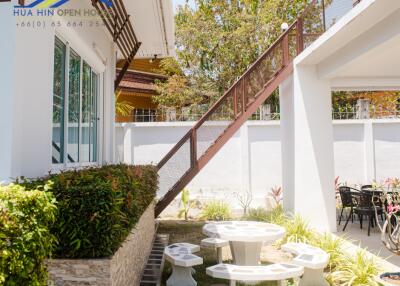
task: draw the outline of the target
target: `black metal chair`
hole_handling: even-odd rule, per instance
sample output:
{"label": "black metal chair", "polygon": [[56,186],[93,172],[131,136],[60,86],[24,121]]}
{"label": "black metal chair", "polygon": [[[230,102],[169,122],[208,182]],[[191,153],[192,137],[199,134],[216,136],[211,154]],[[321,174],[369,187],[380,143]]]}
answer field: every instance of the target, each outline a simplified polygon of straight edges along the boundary
{"label": "black metal chair", "polygon": [[352,193],[354,192],[358,192],[358,190],[352,188],[347,186],[340,186],[339,189],[339,193],[341,200],[342,206],[340,215],[339,220],[339,225],[340,225],[343,215],[343,211],[348,208],[350,208],[350,212],[348,216],[348,218],[352,218],[352,223],[354,222],[353,213],[353,208],[357,205],[357,201],[353,199]]}
{"label": "black metal chair", "polygon": [[[373,193],[368,191],[363,191],[365,192],[352,193],[353,200],[357,200],[357,205],[353,206],[352,210],[354,214],[358,215],[360,222],[360,227],[362,230],[363,218],[365,215],[368,219],[368,236],[370,236],[370,232],[371,226],[374,227],[374,222],[376,223],[375,213],[375,209],[374,205],[375,203],[377,214],[382,216],[383,211],[381,203],[377,197],[375,197]],[[343,230],[344,231],[350,219],[348,218],[344,227]],[[373,202],[374,199],[374,204]]]}
{"label": "black metal chair", "polygon": [[361,191],[369,191],[373,190],[373,186],[371,185],[364,185],[362,186],[361,187]]}

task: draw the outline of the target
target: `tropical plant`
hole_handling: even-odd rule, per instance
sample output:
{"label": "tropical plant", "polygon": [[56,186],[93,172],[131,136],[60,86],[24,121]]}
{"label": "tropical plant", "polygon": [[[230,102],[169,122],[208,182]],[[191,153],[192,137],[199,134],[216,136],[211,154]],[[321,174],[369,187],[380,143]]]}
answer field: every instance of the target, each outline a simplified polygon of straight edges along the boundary
{"label": "tropical plant", "polygon": [[50,233],[50,227],[54,223],[57,211],[56,206],[56,202],[53,196],[49,191],[53,183],[49,182],[42,186],[43,191],[36,189],[26,189],[19,185],[13,184],[5,186],[0,186],[0,285],[12,286],[23,285],[32,286],[46,285],[47,279],[47,273],[44,260],[50,257],[56,244],[55,236]]}
{"label": "tropical plant", "polygon": [[253,199],[251,190],[247,189],[244,193],[240,193],[238,192],[234,193],[235,196],[239,202],[240,205],[243,209],[243,214],[246,215],[247,215],[249,207],[250,207],[252,200]]}
{"label": "tropical plant", "polygon": [[283,195],[282,187],[278,187],[276,186],[272,188],[271,189],[271,193],[270,191],[271,196],[274,200],[277,205],[279,205],[282,199],[282,193]]}
{"label": "tropical plant", "polygon": [[320,248],[329,254],[330,258],[329,259],[329,265],[328,263],[329,272],[331,272],[339,266],[343,261],[343,246],[344,242],[342,238],[336,237],[329,233],[325,233],[321,234],[316,232],[313,239],[310,244]]}
{"label": "tropical plant", "polygon": [[366,250],[359,250],[353,255],[345,256],[342,260],[337,266],[336,270],[329,274],[329,280],[339,285],[348,286],[377,286],[380,284],[374,279],[380,270],[374,258],[367,255]]}
{"label": "tropical plant", "polygon": [[244,219],[250,221],[262,221],[266,222],[268,220],[268,216],[269,214],[265,208],[260,207],[258,208],[250,208],[247,213],[248,214],[244,215]]}
{"label": "tropical plant", "polygon": [[180,218],[183,216],[186,222],[188,219],[189,211],[194,208],[198,208],[200,207],[200,203],[198,200],[194,200],[190,199],[190,193],[188,189],[184,189],[181,193],[181,199],[180,203],[181,209],[179,210],[178,217]]}
{"label": "tropical plant", "polygon": [[120,164],[118,165],[108,165],[77,170],[66,171],[59,174],[54,174],[32,181],[22,182],[26,187],[42,189],[45,182],[50,180],[54,183],[52,187],[52,192],[57,200],[58,211],[56,220],[50,231],[58,238],[58,244],[54,254],[60,258],[94,258],[111,256],[116,252],[140,218],[143,213],[154,200],[158,187],[158,177],[156,168],[152,166],[133,166]]}
{"label": "tropical plant", "polygon": [[284,209],[283,209],[282,205],[278,205],[270,211],[268,211],[262,207],[249,209],[248,213],[244,218],[244,219],[252,221],[261,221],[279,225],[284,226],[289,218],[288,217],[285,213]]}
{"label": "tropical plant", "polygon": [[388,207],[383,209],[386,218],[382,226],[378,223],[381,233],[381,239],[386,248],[390,251],[397,255],[400,255],[400,179],[396,178],[389,178],[380,184],[375,182],[373,185],[373,189],[381,191],[377,194],[379,195],[374,195],[373,201],[375,209],[375,215],[378,219],[378,208],[382,203]]}
{"label": "tropical plant", "polygon": [[214,221],[221,221],[228,220],[232,217],[231,210],[229,204],[223,201],[214,201],[207,203],[203,208],[201,214],[201,219],[209,220]]}
{"label": "tropical plant", "polygon": [[115,113],[120,116],[129,116],[134,108],[128,101],[125,101],[120,99],[121,93],[121,91],[117,91],[116,95],[115,96]]}
{"label": "tropical plant", "polygon": [[295,215],[285,220],[283,225],[286,231],[284,238],[277,244],[283,244],[289,242],[294,242],[311,243],[315,238],[315,232],[311,228],[308,222],[299,215]]}
{"label": "tropical plant", "polygon": [[284,209],[282,205],[280,204],[278,205],[270,211],[268,217],[267,222],[283,226],[286,224],[289,218],[290,217],[286,214]]}

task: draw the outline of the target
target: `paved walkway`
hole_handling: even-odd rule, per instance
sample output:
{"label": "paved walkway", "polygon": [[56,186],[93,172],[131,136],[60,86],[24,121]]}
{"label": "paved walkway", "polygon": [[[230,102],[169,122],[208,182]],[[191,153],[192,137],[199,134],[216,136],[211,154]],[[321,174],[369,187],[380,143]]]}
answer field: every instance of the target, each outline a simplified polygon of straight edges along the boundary
{"label": "paved walkway", "polygon": [[381,241],[380,236],[380,231],[378,227],[371,228],[371,234],[369,237],[367,234],[368,224],[363,223],[363,229],[360,229],[360,225],[358,221],[354,221],[354,224],[350,221],[344,233],[342,230],[344,225],[343,221],[338,228],[337,236],[343,236],[353,243],[355,245],[359,245],[364,248],[367,248],[369,252],[370,252],[385,259],[389,262],[395,265],[400,267],[400,257],[393,254],[385,248]]}

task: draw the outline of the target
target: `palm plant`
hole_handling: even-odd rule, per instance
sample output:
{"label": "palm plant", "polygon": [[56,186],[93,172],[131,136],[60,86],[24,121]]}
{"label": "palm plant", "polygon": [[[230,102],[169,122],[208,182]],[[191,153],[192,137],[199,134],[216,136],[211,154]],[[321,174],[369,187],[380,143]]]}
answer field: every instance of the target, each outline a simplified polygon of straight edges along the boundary
{"label": "palm plant", "polygon": [[182,192],[181,196],[181,200],[180,202],[181,208],[178,214],[178,216],[180,219],[183,215],[186,222],[187,221],[188,221],[189,210],[198,207],[199,207],[199,201],[190,199],[190,193],[188,189],[184,189]]}
{"label": "palm plant", "polygon": [[120,94],[121,96],[121,92],[120,90],[116,92],[115,99],[115,112],[117,115],[124,116],[129,116],[134,108],[128,101],[123,101],[119,100]]}

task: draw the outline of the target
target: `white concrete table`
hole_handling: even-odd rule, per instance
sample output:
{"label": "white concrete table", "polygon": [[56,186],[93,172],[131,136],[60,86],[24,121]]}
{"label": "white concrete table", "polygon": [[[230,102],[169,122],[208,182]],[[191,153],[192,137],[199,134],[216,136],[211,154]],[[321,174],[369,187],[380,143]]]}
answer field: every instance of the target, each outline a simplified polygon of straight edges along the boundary
{"label": "white concrete table", "polygon": [[277,225],[262,222],[242,221],[230,221],[228,222],[215,222],[206,224],[203,228],[203,233],[207,236],[227,240],[230,242],[230,246],[234,262],[236,265],[249,266],[258,266],[260,261],[261,250],[263,243],[271,243],[283,237],[285,233],[285,229]]}

